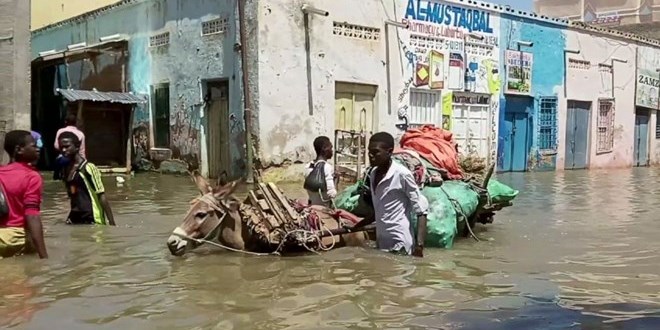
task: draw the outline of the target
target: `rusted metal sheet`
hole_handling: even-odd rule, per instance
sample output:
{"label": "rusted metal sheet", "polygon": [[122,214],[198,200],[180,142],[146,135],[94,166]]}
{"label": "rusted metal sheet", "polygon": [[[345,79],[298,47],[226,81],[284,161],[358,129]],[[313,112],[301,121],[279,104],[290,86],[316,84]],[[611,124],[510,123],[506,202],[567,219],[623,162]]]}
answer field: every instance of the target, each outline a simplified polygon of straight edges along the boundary
{"label": "rusted metal sheet", "polygon": [[101,92],[94,90],[90,91],[86,90],[62,89],[57,89],[58,94],[59,93],[70,102],[82,101],[101,102],[105,102],[127,104],[142,104],[147,102],[147,97],[144,95],[128,93],[112,92]]}

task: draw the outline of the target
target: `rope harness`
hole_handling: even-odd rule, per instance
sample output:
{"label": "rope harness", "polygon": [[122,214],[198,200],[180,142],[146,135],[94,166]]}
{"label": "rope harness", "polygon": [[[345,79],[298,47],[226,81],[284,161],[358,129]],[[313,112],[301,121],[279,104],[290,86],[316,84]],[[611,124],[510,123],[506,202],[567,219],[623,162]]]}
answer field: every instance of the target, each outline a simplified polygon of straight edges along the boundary
{"label": "rope harness", "polygon": [[[317,242],[319,249],[323,251],[328,251],[333,249],[336,244],[336,239],[331,230],[320,221],[320,232],[302,229],[297,229],[285,232],[278,247],[272,253],[261,253],[242,250],[230,247],[217,242],[220,235],[220,226],[227,215],[227,213],[211,192],[194,199],[194,201],[205,203],[210,207],[218,214],[220,219],[216,225],[202,239],[190,237],[181,227],[176,227],[172,234],[180,238],[194,243],[198,246],[204,244],[206,244],[234,252],[242,253],[255,256],[281,255],[280,251],[286,242],[288,237],[291,235],[299,233],[303,234],[303,239],[302,244],[304,248],[313,253],[319,254],[320,253],[306,244],[312,239]],[[332,243],[329,247],[323,246],[322,237],[318,234],[327,231],[332,239]],[[209,216],[207,213],[200,221],[205,222]],[[192,207],[186,216],[186,219],[193,211]]]}

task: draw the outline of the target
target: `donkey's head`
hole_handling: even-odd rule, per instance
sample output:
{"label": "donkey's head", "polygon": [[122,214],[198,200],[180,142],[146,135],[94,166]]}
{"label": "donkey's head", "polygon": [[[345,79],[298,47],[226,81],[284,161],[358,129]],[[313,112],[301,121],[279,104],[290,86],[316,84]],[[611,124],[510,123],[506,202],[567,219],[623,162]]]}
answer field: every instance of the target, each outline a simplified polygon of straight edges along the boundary
{"label": "donkey's head", "polygon": [[240,206],[240,202],[232,194],[237,187],[240,180],[238,180],[227,183],[223,178],[219,179],[214,188],[196,171],[190,174],[202,195],[191,201],[191,207],[185,217],[181,225],[175,228],[172,234],[167,241],[167,245],[171,253],[176,256],[181,256],[200,245],[196,240],[200,239],[211,240],[218,238],[222,227],[222,223],[226,216],[233,217],[240,220],[238,212]]}

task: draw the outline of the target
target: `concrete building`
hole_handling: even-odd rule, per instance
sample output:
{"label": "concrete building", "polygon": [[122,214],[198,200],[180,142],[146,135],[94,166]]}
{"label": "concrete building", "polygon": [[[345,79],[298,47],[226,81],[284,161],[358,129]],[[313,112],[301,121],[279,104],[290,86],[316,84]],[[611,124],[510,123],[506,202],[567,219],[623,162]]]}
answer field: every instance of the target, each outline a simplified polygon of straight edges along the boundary
{"label": "concrete building", "polygon": [[120,2],[122,0],[31,0],[31,30],[41,29],[46,26],[54,24],[64,20],[90,12],[106,6]]}
{"label": "concrete building", "polygon": [[660,1],[656,0],[534,0],[534,7],[537,14],[542,15],[587,23],[599,26],[615,26],[654,22],[660,20]]}
{"label": "concrete building", "polygon": [[[0,0],[0,81],[3,81],[0,85],[0,143],[3,143],[5,133],[14,129],[30,129],[30,92],[29,88],[30,80],[29,60],[30,42],[29,22],[30,0]],[[8,159],[6,154],[2,151],[2,164],[6,163]]]}
{"label": "concrete building", "polygon": [[[497,165],[499,171],[550,170],[641,165],[660,160],[660,147],[649,133],[656,124],[657,99],[652,99],[654,80],[637,78],[641,74],[652,78],[655,62],[639,64],[640,50],[645,58],[658,56],[660,43],[633,35],[508,9],[494,4],[456,0],[437,1],[405,0],[376,1],[318,0],[310,7],[293,0],[250,1],[245,5],[250,21],[246,48],[239,44],[236,9],[233,1],[188,0],[184,2],[172,0],[145,1],[131,0],[33,32],[33,67],[52,67],[39,94],[46,98],[56,98],[47,86],[54,81],[64,88],[126,91],[150,96],[148,106],[136,109],[132,125],[134,154],[146,156],[153,147],[171,148],[173,155],[212,175],[224,169],[235,175],[245,173],[245,158],[240,49],[248,54],[250,96],[253,101],[256,165],[274,170],[272,179],[300,177],[299,165],[313,158],[312,140],[319,135],[333,136],[337,131],[338,162],[352,166],[365,160],[364,144],[372,131],[388,131],[399,137],[407,127],[430,124],[451,129],[463,154],[473,153]],[[114,60],[86,55],[77,60],[67,48],[83,42],[78,52],[114,49]],[[115,77],[113,86],[101,77]]]}

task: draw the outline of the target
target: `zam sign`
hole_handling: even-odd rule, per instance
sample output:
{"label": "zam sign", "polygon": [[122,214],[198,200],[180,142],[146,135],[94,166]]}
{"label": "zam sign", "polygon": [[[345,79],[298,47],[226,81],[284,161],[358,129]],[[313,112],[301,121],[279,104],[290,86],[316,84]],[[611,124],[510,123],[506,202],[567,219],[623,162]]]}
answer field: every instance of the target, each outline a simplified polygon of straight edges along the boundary
{"label": "zam sign", "polygon": [[638,77],[638,83],[654,87],[660,87],[660,79],[647,76],[643,75],[640,74]]}
{"label": "zam sign", "polygon": [[468,9],[446,4],[441,4],[436,2],[425,0],[408,0],[406,11],[405,18],[411,20],[423,21],[443,25],[463,28],[471,32],[493,33],[493,29],[490,23],[490,13],[476,9]]}

